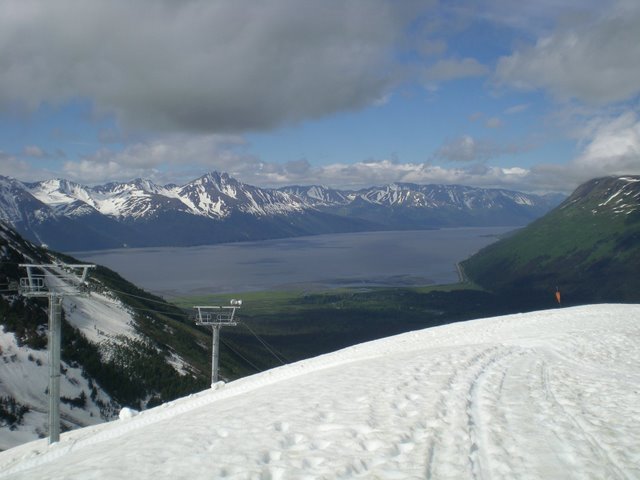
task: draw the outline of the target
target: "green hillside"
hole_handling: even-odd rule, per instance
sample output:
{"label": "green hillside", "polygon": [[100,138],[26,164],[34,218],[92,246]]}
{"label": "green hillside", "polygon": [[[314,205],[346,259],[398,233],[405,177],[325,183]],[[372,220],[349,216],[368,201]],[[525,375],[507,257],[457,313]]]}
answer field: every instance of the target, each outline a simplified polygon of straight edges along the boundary
{"label": "green hillside", "polygon": [[564,304],[592,302],[615,302],[640,301],[640,176],[597,178],[582,185],[556,209],[509,237],[487,247],[463,263],[464,271],[470,279],[495,293],[517,298],[524,306],[537,307],[553,304],[556,287],[560,288]]}

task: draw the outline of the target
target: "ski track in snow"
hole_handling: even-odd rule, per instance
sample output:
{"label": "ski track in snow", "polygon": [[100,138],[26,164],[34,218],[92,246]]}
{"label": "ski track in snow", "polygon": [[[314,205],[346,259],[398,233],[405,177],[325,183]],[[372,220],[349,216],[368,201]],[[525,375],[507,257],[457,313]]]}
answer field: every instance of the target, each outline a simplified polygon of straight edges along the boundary
{"label": "ski track in snow", "polygon": [[599,305],[536,312],[468,322],[409,333],[360,345],[258,374],[157,407],[131,418],[62,434],[61,443],[48,447],[44,440],[20,446],[0,454],[0,479],[39,478],[58,479],[149,478],[191,479],[208,478],[257,479],[426,478],[521,479],[640,479],[640,305]]}

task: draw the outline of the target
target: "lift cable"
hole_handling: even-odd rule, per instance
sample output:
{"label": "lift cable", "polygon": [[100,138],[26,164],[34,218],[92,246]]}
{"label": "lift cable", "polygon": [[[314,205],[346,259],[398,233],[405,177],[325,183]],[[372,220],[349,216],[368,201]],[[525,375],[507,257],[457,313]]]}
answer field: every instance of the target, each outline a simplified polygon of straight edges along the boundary
{"label": "lift cable", "polygon": [[[246,322],[241,322],[250,332],[281,365],[285,365],[287,363],[291,363],[283,354],[279,353],[264,340],[253,331]],[[190,319],[188,315],[184,313],[162,311],[151,309],[146,309],[130,305],[127,305],[128,307],[138,311],[142,311],[177,317],[181,317],[187,320]],[[122,291],[111,288],[107,290],[127,296],[163,305],[169,304],[169,302],[165,301],[156,300]],[[234,352],[248,363],[254,368],[260,371],[257,367],[248,360],[242,356],[239,352]],[[228,347],[233,350],[226,342],[222,342]],[[175,309],[181,309],[177,305]]]}
{"label": "lift cable", "polygon": [[[276,352],[276,350],[254,332],[245,321],[240,323],[246,326],[252,335],[253,334],[269,353],[271,353],[274,357],[281,365],[285,365],[287,363],[291,363],[285,356]],[[111,290],[117,293],[121,293],[121,294],[165,305],[169,302],[149,299],[139,296],[116,290]],[[160,312],[149,309],[143,309],[136,307],[130,307],[142,311],[148,311],[152,312],[161,313],[178,316],[178,313],[172,314],[165,312]],[[188,318],[186,314],[184,318]]]}
{"label": "lift cable", "polygon": [[[107,287],[109,291],[122,294],[127,296],[144,300],[149,302],[161,304],[165,305],[171,303],[165,300],[155,300],[150,298],[132,294],[127,292],[121,291],[108,287]],[[175,306],[177,307],[175,308],[181,308],[179,307]]]}
{"label": "lift cable", "polygon": [[241,324],[245,326],[258,340],[281,364],[281,365],[285,365],[288,361],[290,363],[284,356],[280,355],[277,354],[272,347],[271,347],[261,338],[252,330],[246,322],[242,322]]}
{"label": "lift cable", "polygon": [[222,339],[220,339],[221,343],[229,349],[235,354],[243,360],[254,369],[259,374],[262,370],[238,351],[235,349],[227,342]]}
{"label": "lift cable", "polygon": [[[283,355],[278,353],[261,338],[244,322],[240,322],[241,324],[246,326],[247,328],[274,358],[282,365],[291,362]],[[135,310],[175,316],[176,317],[181,317],[188,320],[189,316],[186,314],[176,312],[172,313],[151,309],[145,309],[129,305],[129,307]],[[112,291],[130,296],[147,300],[146,298],[115,290]],[[148,300],[165,305],[169,302],[154,301],[156,300]]]}
{"label": "lift cable", "polygon": [[147,309],[128,305],[127,307],[128,307],[137,311],[142,312],[148,312],[155,313],[167,316],[171,316],[177,318],[183,318],[187,320],[190,319],[188,315],[184,313],[174,312],[169,312],[152,309]]}

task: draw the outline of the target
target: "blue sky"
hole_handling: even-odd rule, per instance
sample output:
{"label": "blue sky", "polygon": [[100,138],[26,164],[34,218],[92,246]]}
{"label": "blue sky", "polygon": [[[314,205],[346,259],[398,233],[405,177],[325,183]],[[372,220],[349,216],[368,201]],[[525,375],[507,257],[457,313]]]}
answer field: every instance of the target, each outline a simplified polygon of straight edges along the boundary
{"label": "blue sky", "polygon": [[329,0],[301,2],[297,0],[246,1],[222,0],[151,1],[7,0],[0,3],[0,174],[28,181],[62,177],[90,185],[144,177],[159,183],[185,183],[211,170],[225,171],[244,182],[261,186],[312,184],[351,188],[395,182],[452,183],[540,192],[555,191],[569,192],[586,179],[604,175],[640,173],[640,3],[635,0],[604,2],[585,0],[518,2],[503,0],[456,1]]}

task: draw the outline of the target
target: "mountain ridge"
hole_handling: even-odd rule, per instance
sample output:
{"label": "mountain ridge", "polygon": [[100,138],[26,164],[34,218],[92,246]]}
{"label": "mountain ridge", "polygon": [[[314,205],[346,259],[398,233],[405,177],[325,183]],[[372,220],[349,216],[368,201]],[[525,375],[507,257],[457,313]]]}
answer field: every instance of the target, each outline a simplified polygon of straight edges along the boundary
{"label": "mountain ridge", "polygon": [[495,292],[524,297],[548,295],[558,287],[567,301],[573,303],[603,301],[640,301],[640,278],[637,273],[640,269],[640,176],[627,175],[597,178],[582,184],[559,206],[508,238],[503,239],[483,249],[462,264],[467,275],[478,284]]}
{"label": "mountain ridge", "polygon": [[188,246],[247,240],[255,240],[317,234],[398,229],[416,229],[482,225],[505,226],[521,226],[540,216],[555,204],[555,199],[500,189],[485,189],[455,185],[423,185],[400,183],[358,190],[340,190],[317,186],[297,186],[272,189],[255,187],[241,182],[226,173],[210,172],[184,185],[171,184],[160,186],[149,180],[139,178],[128,182],[116,182],[90,187],[64,179],[56,179],[26,183],[6,177],[0,177],[0,217],[28,239],[62,251],[77,251],[109,248],[159,246]]}

